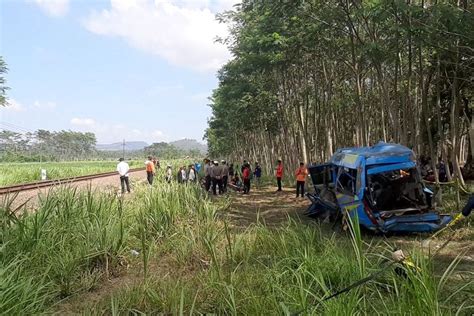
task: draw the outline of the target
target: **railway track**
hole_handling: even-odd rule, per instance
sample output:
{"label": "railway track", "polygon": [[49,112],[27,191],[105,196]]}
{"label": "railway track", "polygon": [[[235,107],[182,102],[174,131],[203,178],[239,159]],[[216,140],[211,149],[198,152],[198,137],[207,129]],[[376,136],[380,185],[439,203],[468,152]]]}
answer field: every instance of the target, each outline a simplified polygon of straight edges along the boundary
{"label": "railway track", "polygon": [[[0,187],[0,195],[19,192],[47,187],[55,186],[56,185],[65,184],[84,181],[105,177],[117,175],[117,171],[108,172],[74,177],[51,180],[47,180],[27,183],[8,186]],[[133,172],[145,170],[145,168],[133,168],[128,172]]]}

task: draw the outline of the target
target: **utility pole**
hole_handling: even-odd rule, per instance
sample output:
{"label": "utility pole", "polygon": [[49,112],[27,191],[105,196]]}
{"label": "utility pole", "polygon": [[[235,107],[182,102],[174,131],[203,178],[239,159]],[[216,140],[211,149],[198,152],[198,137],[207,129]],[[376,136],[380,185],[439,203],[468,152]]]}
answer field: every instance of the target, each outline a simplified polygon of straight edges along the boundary
{"label": "utility pole", "polygon": [[123,146],[123,153],[122,158],[126,159],[125,158],[125,139],[123,139],[122,148]]}

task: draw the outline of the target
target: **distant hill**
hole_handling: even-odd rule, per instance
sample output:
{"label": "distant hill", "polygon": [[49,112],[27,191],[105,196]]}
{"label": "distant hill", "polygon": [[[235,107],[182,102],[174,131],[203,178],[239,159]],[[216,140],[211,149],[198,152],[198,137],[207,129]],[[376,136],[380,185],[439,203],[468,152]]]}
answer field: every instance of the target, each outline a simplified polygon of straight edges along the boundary
{"label": "distant hill", "polygon": [[170,145],[172,145],[181,150],[186,151],[194,150],[198,150],[200,153],[205,154],[207,153],[207,145],[201,143],[196,140],[192,139],[181,139],[183,140],[179,140],[171,142],[170,141]]}
{"label": "distant hill", "polygon": [[[123,143],[121,142],[116,142],[118,143],[106,144],[98,144],[96,145],[96,149],[102,151],[121,151],[123,148]],[[125,142],[125,150],[128,151],[141,150],[147,146],[149,144],[143,141],[131,141],[129,142]]]}

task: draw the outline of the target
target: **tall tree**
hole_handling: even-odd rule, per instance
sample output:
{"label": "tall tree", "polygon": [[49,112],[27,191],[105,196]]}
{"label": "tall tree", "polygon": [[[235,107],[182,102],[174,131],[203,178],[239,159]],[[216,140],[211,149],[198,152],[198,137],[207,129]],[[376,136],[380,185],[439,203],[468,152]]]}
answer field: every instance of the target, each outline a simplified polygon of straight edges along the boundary
{"label": "tall tree", "polygon": [[434,165],[439,158],[452,162],[454,177],[462,180],[460,164],[472,156],[472,113],[474,74],[474,26],[473,4],[467,2],[400,0],[311,0],[285,1],[277,3],[253,0],[245,0],[234,10],[220,15],[219,19],[231,27],[230,37],[225,40],[234,57],[218,72],[219,86],[214,92],[211,105],[213,114],[206,133],[210,154],[225,155],[232,159],[248,158],[262,161],[269,167],[276,158],[286,159],[288,167],[302,160],[307,162],[324,161],[339,147],[371,145],[381,140],[402,143],[414,149],[418,154],[430,156]]}
{"label": "tall tree", "polygon": [[2,56],[0,56],[0,106],[5,106],[7,103],[6,93],[9,88],[6,85],[6,80],[5,76],[8,71],[7,65],[4,61]]}

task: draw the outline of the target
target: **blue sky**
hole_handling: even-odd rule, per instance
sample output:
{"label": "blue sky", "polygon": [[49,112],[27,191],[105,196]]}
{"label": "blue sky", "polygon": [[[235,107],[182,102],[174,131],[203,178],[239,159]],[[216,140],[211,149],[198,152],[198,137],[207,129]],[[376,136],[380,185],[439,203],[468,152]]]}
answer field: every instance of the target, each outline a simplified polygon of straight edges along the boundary
{"label": "blue sky", "polygon": [[99,143],[120,141],[124,138],[128,140],[144,140],[148,142],[169,141],[184,138],[202,139],[210,112],[207,99],[218,82],[215,75],[218,68],[230,58],[227,49],[222,45],[214,42],[215,37],[227,35],[226,26],[217,23],[214,18],[215,13],[232,7],[234,0],[182,0],[178,1],[146,0],[105,0],[101,1],[71,0],[7,0],[0,3],[1,25],[0,50],[10,70],[7,75],[8,85],[11,89],[8,93],[10,107],[0,110],[0,128],[14,125],[25,130],[47,129],[52,130],[68,129],[95,132]]}

